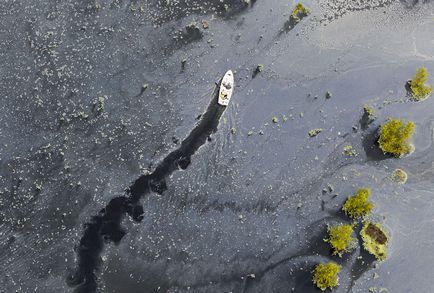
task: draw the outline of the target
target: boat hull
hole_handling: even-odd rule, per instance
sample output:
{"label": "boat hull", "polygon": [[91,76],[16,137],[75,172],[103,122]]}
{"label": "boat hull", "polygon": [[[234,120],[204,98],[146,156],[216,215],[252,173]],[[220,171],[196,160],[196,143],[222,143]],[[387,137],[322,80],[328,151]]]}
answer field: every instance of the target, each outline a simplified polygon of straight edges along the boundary
{"label": "boat hull", "polygon": [[219,104],[223,106],[228,106],[229,103],[233,93],[234,85],[234,76],[233,72],[230,70],[225,73],[225,74],[220,85],[218,104]]}

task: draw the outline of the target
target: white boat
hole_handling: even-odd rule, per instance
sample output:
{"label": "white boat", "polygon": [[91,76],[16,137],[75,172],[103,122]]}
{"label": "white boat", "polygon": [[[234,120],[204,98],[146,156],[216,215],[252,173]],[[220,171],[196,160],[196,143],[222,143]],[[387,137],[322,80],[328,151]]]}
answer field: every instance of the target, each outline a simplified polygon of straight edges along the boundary
{"label": "white boat", "polygon": [[223,106],[227,106],[228,105],[230,100],[233,93],[234,85],[234,77],[233,72],[230,70],[225,73],[225,74],[222,80],[220,87],[218,102],[219,104]]}

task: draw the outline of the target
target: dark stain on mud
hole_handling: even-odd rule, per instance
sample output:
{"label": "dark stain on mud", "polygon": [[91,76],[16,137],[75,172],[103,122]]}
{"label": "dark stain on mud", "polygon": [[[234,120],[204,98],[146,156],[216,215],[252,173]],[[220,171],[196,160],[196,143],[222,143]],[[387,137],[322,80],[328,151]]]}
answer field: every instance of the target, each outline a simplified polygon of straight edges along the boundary
{"label": "dark stain on mud", "polygon": [[377,243],[382,244],[380,245],[386,244],[387,240],[387,236],[385,235],[383,231],[371,223],[369,223],[366,229],[366,234],[372,237]]}
{"label": "dark stain on mud", "polygon": [[134,221],[139,222],[144,219],[143,208],[139,202],[142,197],[151,191],[162,195],[167,188],[165,178],[173,172],[180,169],[186,169],[190,163],[192,155],[207,141],[211,134],[217,130],[220,118],[226,107],[222,106],[217,103],[218,95],[218,87],[216,86],[212,95],[211,101],[206,111],[202,116],[198,124],[182,142],[180,147],[168,154],[156,167],[152,173],[139,177],[127,190],[125,196],[120,196],[112,199],[97,215],[93,216],[89,222],[84,225],[84,232],[77,249],[78,263],[76,270],[67,279],[67,283],[71,286],[77,286],[74,292],[78,293],[83,292],[95,292],[97,288],[97,278],[95,274],[100,264],[100,255],[106,242],[119,243],[126,232],[121,226],[121,222],[125,215],[129,215]]}

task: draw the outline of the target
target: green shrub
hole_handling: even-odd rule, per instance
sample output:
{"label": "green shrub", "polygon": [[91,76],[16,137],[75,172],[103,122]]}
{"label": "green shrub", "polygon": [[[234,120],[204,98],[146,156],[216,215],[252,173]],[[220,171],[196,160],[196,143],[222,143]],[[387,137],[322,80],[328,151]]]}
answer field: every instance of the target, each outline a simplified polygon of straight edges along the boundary
{"label": "green shrub", "polygon": [[426,98],[431,94],[433,89],[432,85],[427,85],[426,83],[428,79],[429,74],[427,68],[423,67],[417,69],[415,76],[412,80],[409,81],[411,92],[414,98],[418,101],[422,100]]}
{"label": "green shrub", "polygon": [[415,126],[414,122],[410,121],[406,122],[400,119],[389,118],[385,124],[381,126],[380,131],[380,136],[378,142],[380,147],[383,152],[391,154],[396,157],[401,157],[407,154],[411,153],[414,148],[410,141],[411,138],[415,130]]}
{"label": "green shrub", "polygon": [[299,3],[298,3],[293,10],[290,17],[294,22],[299,22],[301,19],[302,18],[310,14],[311,13],[310,10],[305,7],[304,6],[303,4]]}
{"label": "green shrub", "polygon": [[348,198],[344,204],[342,209],[349,217],[353,219],[357,219],[366,215],[370,213],[374,206],[372,202],[368,200],[371,193],[371,190],[368,188],[361,188],[357,190],[356,195],[348,197]]}
{"label": "green shrub", "polygon": [[323,291],[327,289],[331,289],[339,284],[339,277],[338,275],[342,267],[332,261],[327,263],[322,263],[317,265],[313,273],[313,282],[317,287]]}
{"label": "green shrub", "polygon": [[340,224],[342,225],[330,226],[328,228],[328,234],[329,234],[328,238],[323,240],[330,244],[333,250],[333,255],[337,255],[341,257],[343,253],[347,252],[354,248],[356,243],[356,238],[352,237],[353,231],[353,226],[346,224]]}

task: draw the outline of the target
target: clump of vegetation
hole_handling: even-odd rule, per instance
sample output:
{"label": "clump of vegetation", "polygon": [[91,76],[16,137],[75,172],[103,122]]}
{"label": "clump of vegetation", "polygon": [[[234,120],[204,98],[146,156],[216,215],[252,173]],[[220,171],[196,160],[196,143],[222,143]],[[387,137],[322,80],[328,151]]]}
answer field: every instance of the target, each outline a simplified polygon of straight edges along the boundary
{"label": "clump of vegetation", "polygon": [[274,116],[272,118],[272,122],[274,123],[278,123],[279,121],[278,117]]}
{"label": "clump of vegetation", "polygon": [[339,277],[338,275],[342,267],[334,262],[329,262],[327,263],[322,263],[317,265],[313,273],[313,282],[317,287],[323,291],[327,289],[331,289],[339,285]]}
{"label": "clump of vegetation", "polygon": [[357,153],[355,149],[350,145],[345,145],[347,146],[344,146],[343,150],[343,154],[349,156],[357,156]]}
{"label": "clump of vegetation", "polygon": [[368,117],[369,118],[373,120],[374,118],[375,120],[375,112],[374,108],[371,107],[367,104],[366,103],[363,107],[364,112]]}
{"label": "clump of vegetation", "polygon": [[425,99],[432,93],[433,87],[432,85],[427,85],[426,83],[428,79],[429,74],[427,68],[423,67],[416,69],[416,72],[415,77],[411,80],[409,82],[410,89],[413,96],[417,101],[423,100]]}
{"label": "clump of vegetation", "polygon": [[383,152],[391,154],[396,157],[401,157],[410,153],[414,150],[414,146],[411,144],[410,140],[415,130],[415,126],[414,122],[410,121],[406,122],[400,119],[389,118],[387,122],[381,126],[380,131],[380,136],[378,142],[380,147]]}
{"label": "clump of vegetation", "polygon": [[371,254],[375,256],[377,260],[384,261],[387,257],[388,242],[389,238],[386,232],[383,227],[379,224],[370,222],[365,222],[362,229],[360,233],[363,241],[363,247]]}
{"label": "clump of vegetation", "polygon": [[302,3],[298,3],[293,10],[289,19],[296,23],[298,23],[302,18],[307,16],[311,13],[310,10],[305,7]]}
{"label": "clump of vegetation", "polygon": [[313,129],[308,132],[308,134],[310,137],[314,137],[317,136],[321,131],[322,133],[322,129],[320,128],[315,128],[317,129]]}
{"label": "clump of vegetation", "polygon": [[403,184],[407,181],[408,177],[407,173],[404,170],[400,169],[395,169],[390,177],[390,179],[394,182],[398,183],[399,184]]}
{"label": "clump of vegetation", "polygon": [[328,228],[328,234],[329,234],[328,238],[323,240],[329,243],[333,249],[333,255],[337,255],[341,257],[343,253],[348,252],[354,248],[356,243],[356,238],[352,237],[353,233],[353,225],[341,224],[342,225],[330,226]]}
{"label": "clump of vegetation", "polygon": [[365,216],[370,213],[374,206],[372,202],[368,200],[371,193],[371,191],[369,188],[359,188],[354,196],[350,196],[346,201],[342,209],[349,217],[353,219],[357,219]]}

